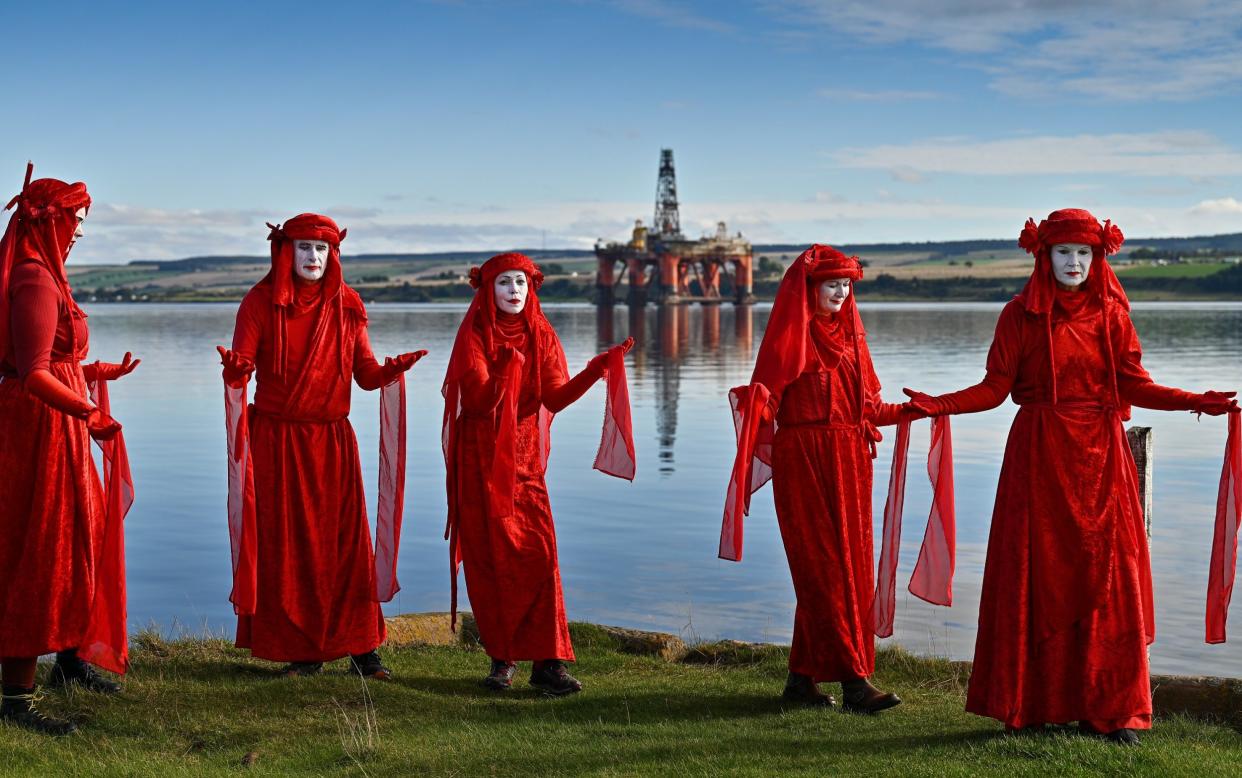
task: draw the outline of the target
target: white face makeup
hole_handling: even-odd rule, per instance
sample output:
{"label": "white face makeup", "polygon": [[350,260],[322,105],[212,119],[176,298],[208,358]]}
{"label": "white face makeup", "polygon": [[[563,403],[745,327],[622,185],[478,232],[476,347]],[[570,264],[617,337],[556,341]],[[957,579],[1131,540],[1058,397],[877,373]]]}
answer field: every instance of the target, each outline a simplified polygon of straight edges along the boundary
{"label": "white face makeup", "polygon": [[87,208],[83,207],[76,210],[74,215],[77,223],[71,240],[69,245],[71,248],[73,244],[84,235],[83,224],[85,218],[87,214]]}
{"label": "white face makeup", "polygon": [[839,312],[851,292],[852,281],[848,278],[831,278],[823,281],[819,284],[817,292],[817,308],[820,313],[834,313]]}
{"label": "white face makeup", "polygon": [[330,246],[327,242],[310,240],[295,240],[294,245],[294,270],[299,277],[310,282],[317,282],[323,277],[328,259]]}
{"label": "white face makeup", "polygon": [[1057,282],[1067,287],[1076,287],[1083,283],[1087,278],[1093,257],[1092,247],[1086,244],[1074,243],[1066,243],[1052,245],[1050,254],[1054,277]]}
{"label": "white face makeup", "polygon": [[511,314],[520,313],[525,307],[528,291],[528,282],[525,272],[518,270],[501,272],[495,279],[493,287],[496,305],[501,311]]}

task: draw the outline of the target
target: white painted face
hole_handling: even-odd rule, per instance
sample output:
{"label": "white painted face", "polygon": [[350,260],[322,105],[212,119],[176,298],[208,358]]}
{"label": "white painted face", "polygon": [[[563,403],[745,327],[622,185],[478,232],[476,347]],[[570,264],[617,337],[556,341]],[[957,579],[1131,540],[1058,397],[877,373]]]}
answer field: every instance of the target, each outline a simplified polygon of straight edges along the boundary
{"label": "white painted face", "polygon": [[498,274],[494,281],[493,289],[496,305],[501,311],[511,314],[520,313],[525,307],[528,291],[528,281],[525,273],[520,270],[510,270]]}
{"label": "white painted face", "polygon": [[330,248],[327,242],[312,240],[295,240],[294,245],[294,270],[299,277],[310,282],[318,282],[323,276],[326,269]]}
{"label": "white painted face", "polygon": [[839,311],[850,294],[852,283],[850,278],[830,278],[821,282],[818,287],[817,298],[817,308],[820,313],[835,313]]}
{"label": "white painted face", "polygon": [[1086,244],[1074,243],[1054,244],[1051,249],[1051,258],[1053,273],[1057,282],[1067,287],[1076,287],[1083,283],[1087,278],[1093,257],[1092,247]]}
{"label": "white painted face", "polygon": [[83,223],[87,213],[86,207],[83,207],[76,210],[74,215],[76,220],[76,227],[69,245],[71,247],[79,239],[84,236]]}

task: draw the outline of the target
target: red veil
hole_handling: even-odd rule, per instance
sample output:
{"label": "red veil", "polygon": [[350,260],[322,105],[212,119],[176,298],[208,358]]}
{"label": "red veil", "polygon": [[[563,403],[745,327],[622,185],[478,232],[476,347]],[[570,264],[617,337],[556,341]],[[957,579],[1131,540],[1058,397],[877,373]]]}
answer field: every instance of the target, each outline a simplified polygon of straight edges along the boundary
{"label": "red veil", "polygon": [[[15,209],[0,243],[0,364],[12,364],[10,277],[16,262],[32,259],[40,263],[50,274],[71,317],[86,318],[73,297],[64,267],[77,226],[76,211],[92,204],[85,184],[47,178],[32,180],[33,164],[28,162],[22,192],[10,200],[4,210]],[[128,666],[123,521],[134,499],[134,487],[122,431],[106,441],[95,441],[101,450],[104,469],[104,515],[107,522],[96,581],[101,582],[92,611],[92,617],[79,654],[86,660],[111,672],[124,673]],[[96,376],[87,384],[92,400],[106,415],[111,416],[106,380]],[[76,328],[69,327],[73,353],[78,361],[85,356],[84,345],[76,343]]]}
{"label": "red veil", "polygon": [[[504,375],[502,396],[498,410],[496,445],[490,471],[483,485],[463,483],[458,470],[458,423],[463,411],[462,382],[470,372],[481,368],[488,375],[499,354],[496,308],[493,289],[495,278],[504,271],[521,270],[529,280],[527,300],[521,314],[530,334],[531,359],[539,366],[543,361],[542,349],[553,349],[562,373],[567,373],[566,357],[556,334],[543,312],[537,294],[543,282],[543,274],[527,256],[513,252],[496,255],[470,271],[470,283],[476,290],[457,333],[442,389],[445,405],[442,428],[442,446],[445,458],[448,511],[445,538],[449,540],[453,622],[455,626],[458,569],[462,559],[458,529],[459,510],[464,491],[483,489],[488,515],[499,517],[512,515],[516,472],[515,433],[524,362],[521,354],[511,361]],[[601,443],[593,466],[602,472],[632,481],[636,471],[628,390],[622,354],[617,350],[606,363],[607,396]],[[538,450],[542,468],[546,469],[550,448],[550,427],[554,414],[541,404],[538,413]],[[490,365],[475,365],[480,354]],[[481,349],[473,348],[476,337]]]}
{"label": "red veil", "polygon": [[[266,288],[270,293],[275,373],[283,374],[287,368],[287,319],[289,310],[310,305],[322,305],[320,317],[336,317],[338,338],[345,338],[344,319],[347,313],[366,322],[365,307],[359,295],[344,280],[340,260],[340,243],[348,233],[327,216],[305,213],[292,218],[282,226],[270,224],[271,270],[254,288]],[[257,594],[257,557],[253,473],[246,416],[247,381],[234,386],[225,381],[225,401],[229,483],[228,516],[233,566],[233,589],[230,599],[237,614],[254,614]],[[376,601],[389,602],[399,589],[396,570],[403,507],[406,451],[405,377],[403,373],[380,390],[380,466],[375,545]],[[324,275],[311,302],[300,301],[294,283],[293,244],[300,239],[328,242],[329,256]],[[309,356],[303,371],[341,371],[343,380],[350,383],[352,366],[337,360],[332,363]]]}

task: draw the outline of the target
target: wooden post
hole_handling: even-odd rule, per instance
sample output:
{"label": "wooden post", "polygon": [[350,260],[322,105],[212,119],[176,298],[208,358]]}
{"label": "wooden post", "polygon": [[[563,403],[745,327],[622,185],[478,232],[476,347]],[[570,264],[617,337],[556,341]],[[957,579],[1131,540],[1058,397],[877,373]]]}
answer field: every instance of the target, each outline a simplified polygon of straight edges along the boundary
{"label": "wooden post", "polygon": [[1151,538],[1152,514],[1153,435],[1152,429],[1148,427],[1131,427],[1126,432],[1129,445],[1136,465],[1140,500],[1143,508],[1144,520],[1149,543]]}

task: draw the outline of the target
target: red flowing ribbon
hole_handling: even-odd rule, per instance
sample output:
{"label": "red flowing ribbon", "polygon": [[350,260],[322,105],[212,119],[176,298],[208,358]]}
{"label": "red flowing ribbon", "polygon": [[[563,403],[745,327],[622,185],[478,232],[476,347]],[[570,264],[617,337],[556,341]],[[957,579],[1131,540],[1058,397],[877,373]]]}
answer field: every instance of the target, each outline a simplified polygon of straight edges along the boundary
{"label": "red flowing ribbon", "polygon": [[255,522],[255,504],[252,461],[250,456],[247,413],[247,380],[236,386],[232,386],[226,382],[224,394],[228,469],[228,502],[227,507],[233,575],[233,587],[229,598],[237,615],[254,615],[257,599],[257,528]]}
{"label": "red flowing ribbon", "polygon": [[[134,500],[135,490],[123,433],[119,431],[110,440],[96,441],[100,449],[103,467],[105,518],[104,544],[97,577],[99,582],[89,624],[81,652],[84,660],[111,672],[124,674],[128,667],[128,653],[123,522]],[[90,383],[89,388],[92,400],[105,415],[112,416],[106,380],[99,379]]]}
{"label": "red flowing ribbon", "polygon": [[[952,580],[955,564],[955,518],[951,429],[948,415],[932,419],[931,442],[928,458],[928,473],[933,495],[931,508],[919,556],[908,587],[912,594],[932,604],[947,606],[952,605]],[[889,638],[893,633],[896,591],[896,580],[906,477],[906,463],[909,441],[910,422],[903,421],[899,423],[885,508],[882,544],[873,609],[875,620],[875,635]]]}
{"label": "red flowing ribbon", "polygon": [[939,416],[932,419],[931,438],[927,467],[933,494],[931,508],[920,553],[908,587],[912,594],[932,604],[948,607],[952,605],[952,581],[955,565],[955,548],[956,528],[951,428],[948,416]]}
{"label": "red flowing ribbon", "polygon": [[592,467],[606,474],[632,481],[636,473],[636,461],[632,430],[631,411],[623,351],[614,348],[609,351],[605,362],[606,396],[605,412],[600,444]]}
{"label": "red flowing ribbon", "polygon": [[389,602],[401,588],[396,572],[403,513],[406,461],[406,387],[405,376],[402,372],[395,380],[382,388],[380,400],[380,427],[379,482],[375,546],[376,597],[379,602]]}
{"label": "red flowing ribbon", "polygon": [[1228,430],[1223,467],[1219,487],[1207,593],[1206,618],[1206,642],[1210,644],[1226,642],[1226,624],[1236,569],[1239,521],[1242,516],[1242,414],[1235,411],[1228,414]]}
{"label": "red flowing ribbon", "polygon": [[883,515],[882,546],[876,581],[876,589],[873,605],[876,636],[889,638],[893,633],[895,609],[897,561],[899,550],[906,477],[906,463],[910,437],[911,421],[903,420],[898,423],[888,490]]}
{"label": "red flowing ribbon", "polygon": [[743,541],[744,516],[748,514],[754,454],[762,423],[762,413],[772,396],[766,386],[753,382],[739,404],[740,412],[736,414],[737,451],[726,496],[718,554],[719,558],[741,562]]}

